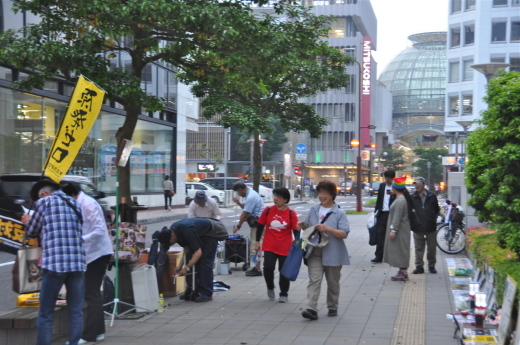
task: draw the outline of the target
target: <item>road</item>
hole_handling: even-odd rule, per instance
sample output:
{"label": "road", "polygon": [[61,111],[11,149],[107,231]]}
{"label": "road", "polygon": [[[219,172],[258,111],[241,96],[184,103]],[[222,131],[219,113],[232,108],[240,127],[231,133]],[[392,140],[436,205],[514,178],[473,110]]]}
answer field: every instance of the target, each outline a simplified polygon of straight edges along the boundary
{"label": "road", "polygon": [[[0,295],[0,311],[10,309],[15,307],[17,294],[12,291],[12,275],[11,273],[14,261],[14,255],[0,251],[0,291],[3,291]],[[241,211],[233,209],[223,209],[223,221],[231,234],[231,229],[238,219]],[[341,196],[336,199],[336,203],[338,203],[343,210],[355,210],[356,204],[356,196]],[[146,225],[148,226],[146,241],[146,247],[149,247],[151,243],[151,236],[155,231],[159,230],[164,226],[170,226],[172,222],[169,221],[165,222],[159,222]],[[296,212],[299,219],[303,219],[307,216],[308,210],[312,207],[313,203],[308,203],[291,206]],[[238,233],[245,236],[249,235],[249,227],[245,226]],[[363,202],[376,197],[371,197],[363,193]]]}

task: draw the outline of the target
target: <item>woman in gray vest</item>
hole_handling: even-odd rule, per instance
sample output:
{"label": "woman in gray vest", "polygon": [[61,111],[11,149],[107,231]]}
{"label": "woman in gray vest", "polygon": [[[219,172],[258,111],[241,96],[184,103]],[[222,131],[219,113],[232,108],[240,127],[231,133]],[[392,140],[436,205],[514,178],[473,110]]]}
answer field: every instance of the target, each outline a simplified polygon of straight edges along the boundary
{"label": "woman in gray vest", "polygon": [[327,298],[328,316],[337,316],[338,303],[340,290],[340,272],[343,265],[350,265],[349,255],[344,241],[350,231],[348,221],[345,212],[334,202],[337,192],[336,185],[330,181],[321,181],[316,188],[317,196],[320,203],[312,207],[305,221],[297,223],[300,229],[304,229],[310,226],[315,226],[322,236],[327,236],[328,244],[323,247],[314,247],[310,255],[307,260],[309,279],[309,283],[307,289],[307,297],[308,301],[307,308],[302,313],[302,317],[312,320],[318,320],[318,300],[324,274],[327,281]]}

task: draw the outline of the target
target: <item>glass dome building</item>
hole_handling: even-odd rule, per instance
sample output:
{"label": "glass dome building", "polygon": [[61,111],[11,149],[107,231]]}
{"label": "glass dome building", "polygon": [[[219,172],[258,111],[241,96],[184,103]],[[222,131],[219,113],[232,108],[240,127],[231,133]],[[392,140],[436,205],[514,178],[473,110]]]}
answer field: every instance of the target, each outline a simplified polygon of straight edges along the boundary
{"label": "glass dome building", "polygon": [[414,44],[397,55],[385,69],[379,79],[393,95],[393,121],[392,126],[395,138],[400,143],[413,149],[418,146],[435,147],[442,147],[446,144],[445,140],[439,140],[444,133],[446,81],[446,54],[447,32],[428,32],[411,35],[407,38]]}

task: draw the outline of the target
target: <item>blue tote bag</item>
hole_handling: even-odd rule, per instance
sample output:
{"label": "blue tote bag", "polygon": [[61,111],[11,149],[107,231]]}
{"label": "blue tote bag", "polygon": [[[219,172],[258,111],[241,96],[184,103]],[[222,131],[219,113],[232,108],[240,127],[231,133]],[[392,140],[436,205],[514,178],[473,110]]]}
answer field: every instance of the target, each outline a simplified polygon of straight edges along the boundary
{"label": "blue tote bag", "polygon": [[293,242],[288,256],[285,261],[280,273],[285,277],[291,281],[295,281],[299,273],[303,257],[304,251],[302,247],[303,240],[299,239],[293,240]]}

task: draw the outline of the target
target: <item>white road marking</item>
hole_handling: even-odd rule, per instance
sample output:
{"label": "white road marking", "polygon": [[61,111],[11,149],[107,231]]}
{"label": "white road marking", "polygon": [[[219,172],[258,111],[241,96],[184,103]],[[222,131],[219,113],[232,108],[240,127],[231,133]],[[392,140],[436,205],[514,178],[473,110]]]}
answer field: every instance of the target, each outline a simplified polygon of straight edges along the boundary
{"label": "white road marking", "polygon": [[12,261],[10,262],[2,263],[1,262],[0,267],[5,266],[12,265],[16,262]]}

